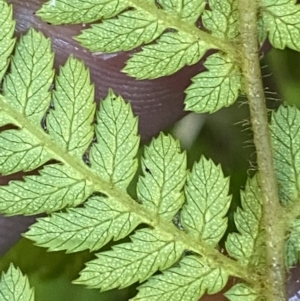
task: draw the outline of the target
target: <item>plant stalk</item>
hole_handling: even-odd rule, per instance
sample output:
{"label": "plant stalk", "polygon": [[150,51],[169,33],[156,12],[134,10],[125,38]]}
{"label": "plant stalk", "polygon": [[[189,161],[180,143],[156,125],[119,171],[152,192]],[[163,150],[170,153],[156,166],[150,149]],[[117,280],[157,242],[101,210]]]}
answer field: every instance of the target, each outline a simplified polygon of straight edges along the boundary
{"label": "plant stalk", "polygon": [[271,301],[286,301],[286,277],[284,261],[284,250],[285,230],[282,218],[283,211],[279,201],[277,182],[273,162],[271,139],[268,122],[266,104],[259,61],[259,48],[257,32],[257,0],[238,0],[240,39],[241,62],[244,84],[243,89],[247,96],[250,109],[251,124],[254,136],[254,142],[257,154],[257,159],[263,203],[263,218],[262,225],[265,231],[266,243],[266,266],[265,273],[262,278],[261,288],[262,286],[264,300]]}

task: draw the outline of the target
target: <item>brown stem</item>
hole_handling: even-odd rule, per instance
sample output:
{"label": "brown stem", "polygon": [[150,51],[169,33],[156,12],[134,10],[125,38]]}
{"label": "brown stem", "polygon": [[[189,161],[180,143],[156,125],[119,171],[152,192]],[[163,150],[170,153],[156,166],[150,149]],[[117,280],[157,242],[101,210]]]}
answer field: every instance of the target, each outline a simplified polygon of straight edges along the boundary
{"label": "brown stem", "polygon": [[281,222],[282,214],[282,208],[279,202],[277,182],[273,164],[271,141],[268,123],[264,92],[261,75],[258,51],[259,47],[257,33],[257,1],[253,0],[238,0],[238,7],[240,15],[240,32],[242,68],[244,83],[244,90],[248,99],[250,110],[252,128],[254,135],[254,141],[257,153],[258,168],[260,175],[260,183],[263,199],[263,225],[266,235],[266,266],[265,275],[261,276],[264,281],[264,298],[268,301],[286,301],[286,279],[284,261],[284,226]]}

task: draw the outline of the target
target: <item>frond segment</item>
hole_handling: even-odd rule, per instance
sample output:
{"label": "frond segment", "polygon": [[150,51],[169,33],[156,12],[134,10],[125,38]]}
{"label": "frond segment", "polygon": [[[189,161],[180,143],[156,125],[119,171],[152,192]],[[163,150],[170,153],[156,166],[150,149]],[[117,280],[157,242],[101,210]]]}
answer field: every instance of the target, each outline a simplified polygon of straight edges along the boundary
{"label": "frond segment", "polygon": [[92,22],[98,20],[102,18],[109,18],[115,16],[123,10],[128,7],[128,1],[124,0],[57,0],[53,1],[47,1],[37,13],[44,21],[55,24],[78,23],[87,23]]}
{"label": "frond segment", "polygon": [[178,242],[170,237],[166,238],[166,235],[156,230],[148,229],[141,229],[131,236],[132,242],[121,244],[114,246],[112,251],[104,252],[97,254],[97,259],[89,262],[84,270],[80,273],[80,277],[75,283],[87,285],[92,288],[98,288],[104,290],[121,287],[125,287],[137,281],[144,281],[158,270],[163,270],[174,264],[180,258],[185,248]]}
{"label": "frond segment", "polygon": [[99,249],[113,239],[116,240],[122,239],[132,232],[141,221],[139,217],[135,212],[131,212],[125,205],[122,206],[118,201],[113,198],[107,198],[99,196],[91,196],[84,204],[84,208],[69,208],[67,212],[55,213],[49,217],[38,219],[37,223],[31,226],[29,231],[24,235],[28,238],[36,242],[37,245],[48,248],[52,251],[65,250],[69,253],[76,252],[87,249],[94,251]]}
{"label": "frond segment", "polygon": [[138,128],[137,119],[133,114],[130,104],[126,104],[121,96],[116,96],[111,89],[105,99],[101,103],[101,108],[97,115],[96,135],[97,141],[92,145],[90,155],[91,169],[108,182],[115,185],[120,189],[125,190],[131,181],[137,169],[137,159],[135,158],[138,150],[140,138],[137,134]]}
{"label": "frond segment", "polygon": [[227,227],[227,219],[225,216],[230,205],[231,197],[228,196],[229,188],[229,179],[224,177],[220,166],[215,166],[213,162],[202,157],[198,163],[194,165],[192,171],[188,176],[187,181],[187,185],[185,186],[186,202],[181,211],[181,221],[185,230],[198,240],[207,242],[209,245],[216,246],[223,235]]}
{"label": "frond segment", "polygon": [[139,292],[133,300],[134,301],[195,301],[202,297],[205,293],[212,294],[219,292],[226,284],[228,279],[228,275],[222,268],[211,269],[208,262],[205,258],[200,258],[196,256],[187,256],[180,261],[178,266],[173,267],[165,271],[160,275],[156,275],[152,277],[144,284],[138,287]]}
{"label": "frond segment", "polygon": [[300,190],[300,135],[299,137],[300,129],[300,112],[294,107],[287,107],[281,106],[276,113],[272,113],[272,119],[270,128],[271,130],[274,162],[279,186],[280,199],[283,204],[286,205],[294,201],[299,198]]}
{"label": "frond segment", "polygon": [[224,54],[216,53],[208,57],[204,65],[207,69],[207,71],[202,72],[192,78],[193,83],[185,90],[186,95],[185,102],[185,109],[199,113],[203,113],[207,112],[212,113],[224,107],[227,107],[234,103],[238,97],[241,86],[241,80],[242,76],[237,66],[229,57]]}
{"label": "frond segment", "polygon": [[91,85],[89,72],[81,61],[75,59],[71,56],[60,70],[60,74],[56,78],[55,85],[55,89],[53,93],[53,107],[47,117],[47,129],[51,138],[64,150],[75,157],[81,159],[83,155],[88,148],[92,140],[94,133],[92,125],[95,111],[94,92],[94,87]]}
{"label": "frond segment", "polygon": [[150,146],[145,148],[145,155],[142,161],[142,167],[144,172],[144,176],[139,178],[137,186],[137,191],[138,199],[142,202],[142,206],[154,213],[156,213],[162,218],[171,221],[184,202],[184,196],[182,190],[185,183],[186,175],[186,153],[181,153],[180,149],[179,142],[174,140],[171,136],[166,136],[160,133],[159,137],[151,142]]}
{"label": "frond segment", "polygon": [[296,0],[263,0],[260,8],[262,16],[262,29],[268,33],[269,40],[275,48],[284,49],[286,46],[297,51],[300,51],[300,5],[296,4]]}
{"label": "frond segment", "polygon": [[[0,13],[1,11],[0,20],[0,83],[8,67],[10,60],[9,58],[13,50],[15,43],[15,38],[13,38],[13,35],[15,27],[15,22],[12,18],[12,6],[8,5],[5,0],[0,0]],[[1,122],[0,125],[1,127]]]}
{"label": "frond segment", "polygon": [[20,42],[17,44],[14,55],[11,62],[11,72],[5,77],[3,85],[3,94],[11,106],[27,117],[38,126],[40,126],[41,121],[50,103],[51,95],[49,91],[52,83],[54,74],[53,65],[54,55],[51,50],[50,40],[46,38],[40,33],[36,32],[34,29],[30,29],[26,35],[22,36]]}
{"label": "frond segment", "polygon": [[0,300],[3,301],[19,300],[26,301],[34,301],[34,292],[30,285],[27,277],[23,275],[21,271],[17,268],[16,268],[11,264],[7,272],[2,274],[0,282]]}

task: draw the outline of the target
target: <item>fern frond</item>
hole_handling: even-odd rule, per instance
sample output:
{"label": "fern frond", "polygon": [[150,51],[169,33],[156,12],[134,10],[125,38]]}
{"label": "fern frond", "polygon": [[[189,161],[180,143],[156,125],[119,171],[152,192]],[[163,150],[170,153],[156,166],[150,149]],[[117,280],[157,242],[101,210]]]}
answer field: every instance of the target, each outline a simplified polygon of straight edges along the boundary
{"label": "fern frond", "polygon": [[19,300],[26,301],[34,301],[34,292],[30,285],[28,280],[26,276],[22,275],[21,271],[17,268],[16,268],[11,264],[9,268],[6,273],[2,273],[0,284],[0,300],[3,301]]}
{"label": "fern frond", "polygon": [[[71,56],[56,78],[55,87],[51,90],[53,78],[53,56],[49,41],[33,29],[17,43],[9,74],[4,77],[3,93],[0,97],[0,125],[13,124],[16,128],[0,132],[0,174],[10,174],[20,171],[30,171],[45,164],[36,174],[0,187],[0,212],[6,215],[48,213],[52,215],[38,220],[25,236],[33,240],[38,245],[54,250],[73,252],[84,250],[98,250],[110,241],[124,238],[140,226],[131,236],[131,242],[116,244],[108,251],[96,253],[97,258],[88,263],[75,282],[103,290],[128,286],[137,281],[147,281],[139,287],[139,292],[134,300],[196,301],[205,293],[214,294],[223,289],[230,275],[245,281],[232,287],[225,295],[231,300],[257,300],[262,297],[261,286],[255,284],[261,280],[265,257],[264,234],[261,224],[262,217],[260,188],[255,177],[249,181],[242,195],[242,207],[234,214],[238,233],[230,233],[225,246],[231,258],[219,252],[219,243],[227,228],[226,214],[231,202],[229,194],[229,179],[224,176],[221,167],[204,158],[195,164],[191,172],[186,171],[186,154],[180,150],[179,143],[170,136],[161,134],[146,147],[141,162],[143,175],[139,177],[137,185],[137,200],[132,199],[126,191],[138,168],[137,154],[139,143],[137,118],[133,115],[130,105],[110,91],[97,112],[94,125],[95,106],[93,102],[94,92],[88,71],[81,62]],[[210,55],[206,62],[207,71],[196,76],[187,91],[186,107],[201,112],[213,112],[234,102],[242,85],[240,67],[234,57],[233,42],[239,35],[236,23],[238,17],[234,2],[230,0],[209,0],[210,10],[205,10],[205,0],[178,1],[174,0],[82,1],[57,0],[54,5],[45,4],[39,13],[50,22],[77,21],[91,22],[99,19],[106,19],[84,32],[78,39],[84,44],[88,39],[91,46],[94,42],[90,36],[97,38],[94,50],[117,51],[121,49],[126,50],[152,42],[128,61],[125,71],[140,78],[153,78],[174,73],[183,66],[197,63],[209,48],[223,51]],[[298,126],[298,112],[291,108],[281,108],[272,118],[274,153],[279,184],[286,185],[282,192],[288,205],[298,200]],[[299,221],[296,214],[288,225],[290,233],[287,243],[287,262],[294,262],[300,250],[299,235]],[[4,4],[5,20],[0,26],[7,29],[5,53],[0,59],[2,70],[6,70],[14,41],[11,37],[12,20],[10,8]],[[201,30],[195,25],[201,15],[206,31]],[[292,145],[290,153],[286,151],[287,145]],[[115,35],[109,36],[107,31],[114,31]]]}

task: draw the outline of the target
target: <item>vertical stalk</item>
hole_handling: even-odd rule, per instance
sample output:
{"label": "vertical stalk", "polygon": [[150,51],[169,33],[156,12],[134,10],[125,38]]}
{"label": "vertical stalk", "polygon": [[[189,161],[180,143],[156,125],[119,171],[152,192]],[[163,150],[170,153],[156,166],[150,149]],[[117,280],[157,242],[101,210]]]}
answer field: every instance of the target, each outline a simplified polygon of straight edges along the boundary
{"label": "vertical stalk", "polygon": [[281,221],[282,215],[282,208],[279,202],[277,183],[273,162],[271,140],[268,123],[264,92],[259,62],[257,28],[257,0],[238,0],[240,39],[240,46],[244,84],[244,91],[247,96],[250,109],[251,122],[257,155],[258,168],[260,175],[260,184],[262,192],[263,204],[263,225],[266,235],[266,266],[265,275],[261,275],[264,282],[264,296],[267,301],[286,301],[286,279],[284,261],[284,227]]}

